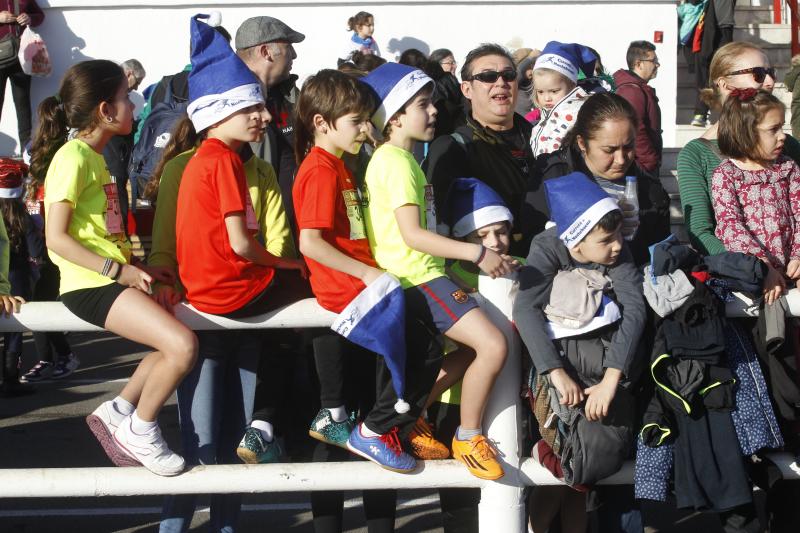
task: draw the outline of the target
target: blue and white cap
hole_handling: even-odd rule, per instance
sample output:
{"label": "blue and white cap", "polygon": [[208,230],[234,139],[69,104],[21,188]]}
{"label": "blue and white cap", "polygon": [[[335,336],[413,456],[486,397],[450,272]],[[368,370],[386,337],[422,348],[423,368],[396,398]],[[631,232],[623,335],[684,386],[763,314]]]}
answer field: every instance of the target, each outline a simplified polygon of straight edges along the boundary
{"label": "blue and white cap", "polygon": [[377,68],[360,80],[371,87],[376,94],[380,104],[371,118],[372,122],[379,131],[383,131],[388,121],[399,110],[425,86],[434,81],[421,70],[405,65],[397,63],[385,63]]}
{"label": "blue and white cap", "polygon": [[562,43],[555,41],[550,41],[547,44],[539,57],[538,57],[534,66],[534,70],[545,68],[559,72],[574,82],[577,82],[579,70],[583,72],[585,76],[590,77],[594,75],[595,64],[598,58],[588,47],[575,43]]}
{"label": "blue and white cap", "polygon": [[188,77],[189,89],[189,103],[187,113],[195,128],[199,132],[221,121],[237,111],[256,104],[265,103],[261,85],[254,75],[234,52],[224,37],[203,21],[208,19],[210,15],[198,14],[191,18],[191,59],[192,69]]}
{"label": "blue and white cap", "polygon": [[567,175],[544,182],[551,220],[555,222],[560,239],[568,248],[572,248],[582,240],[608,212],[620,209],[617,201],[612,198],[597,184],[584,174],[579,172],[574,172]]}
{"label": "blue and white cap", "polygon": [[457,178],[452,183],[449,190],[447,201],[452,235],[456,237],[463,237],[476,230],[490,224],[506,221],[513,224],[513,216],[497,192],[483,182],[475,178]]}

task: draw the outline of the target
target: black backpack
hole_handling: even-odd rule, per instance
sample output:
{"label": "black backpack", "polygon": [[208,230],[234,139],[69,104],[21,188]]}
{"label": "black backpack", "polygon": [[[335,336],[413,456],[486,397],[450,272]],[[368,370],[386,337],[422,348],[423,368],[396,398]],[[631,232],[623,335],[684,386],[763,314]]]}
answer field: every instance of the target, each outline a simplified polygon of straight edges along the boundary
{"label": "black backpack", "polygon": [[185,116],[189,101],[174,96],[172,86],[172,76],[164,78],[163,82],[166,86],[166,93],[163,101],[153,106],[152,110],[143,123],[140,136],[132,151],[129,166],[129,175],[134,208],[136,199],[143,198],[145,188],[161,158],[164,150],[171,137],[174,128],[181,118]]}

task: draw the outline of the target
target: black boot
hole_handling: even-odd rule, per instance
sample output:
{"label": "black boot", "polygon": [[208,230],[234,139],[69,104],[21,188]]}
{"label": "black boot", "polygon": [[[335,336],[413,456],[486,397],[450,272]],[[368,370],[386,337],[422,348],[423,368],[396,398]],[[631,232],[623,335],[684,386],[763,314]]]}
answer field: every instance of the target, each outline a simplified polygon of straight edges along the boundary
{"label": "black boot", "polygon": [[3,350],[2,379],[2,385],[0,385],[0,397],[15,397],[30,394],[34,392],[34,388],[29,384],[20,382],[19,379],[21,354],[13,353],[9,353]]}

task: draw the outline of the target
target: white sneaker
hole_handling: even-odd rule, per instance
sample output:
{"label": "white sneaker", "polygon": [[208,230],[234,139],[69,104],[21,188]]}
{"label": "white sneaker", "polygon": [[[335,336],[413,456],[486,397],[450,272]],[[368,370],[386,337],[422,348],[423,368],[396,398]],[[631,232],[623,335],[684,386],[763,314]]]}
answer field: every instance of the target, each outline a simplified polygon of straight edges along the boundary
{"label": "white sneaker", "polygon": [[114,439],[117,445],[131,457],[135,459],[153,473],[163,476],[172,476],[180,474],[185,469],[185,461],[181,456],[171,451],[164,439],[158,426],[145,435],[139,435],[134,433],[131,426],[133,420],[129,415],[122,422],[114,433]]}
{"label": "white sneaker", "polygon": [[119,412],[115,407],[112,401],[106,401],[99,406],[95,411],[86,417],[86,421],[89,427],[103,448],[106,454],[116,466],[140,466],[139,462],[132,458],[116,444],[113,436],[118,427],[125,418],[125,415]]}

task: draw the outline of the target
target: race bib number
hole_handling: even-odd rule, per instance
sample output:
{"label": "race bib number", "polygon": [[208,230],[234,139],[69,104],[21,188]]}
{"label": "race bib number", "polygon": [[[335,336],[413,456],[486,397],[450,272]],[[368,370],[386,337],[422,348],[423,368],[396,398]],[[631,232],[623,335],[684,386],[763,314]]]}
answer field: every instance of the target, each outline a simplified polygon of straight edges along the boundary
{"label": "race bib number", "polygon": [[366,238],[364,219],[361,207],[361,199],[357,190],[353,189],[342,190],[342,192],[350,228],[350,240],[358,240]]}
{"label": "race bib number", "polygon": [[245,206],[246,226],[248,230],[255,231],[259,230],[259,226],[258,221],[256,217],[252,203],[249,193],[246,192],[245,197]]}
{"label": "race bib number", "polygon": [[34,216],[41,215],[43,210],[41,202],[37,200],[26,200],[25,203],[27,211],[29,215]]}
{"label": "race bib number", "polygon": [[116,183],[103,184],[104,191],[107,199],[105,222],[106,224],[106,230],[108,234],[117,234],[124,233],[124,228]]}
{"label": "race bib number", "polygon": [[432,184],[425,184],[425,193],[424,197],[425,201],[426,226],[429,231],[436,233],[437,231],[437,221],[434,197],[434,190]]}

